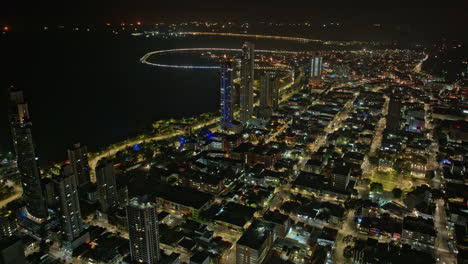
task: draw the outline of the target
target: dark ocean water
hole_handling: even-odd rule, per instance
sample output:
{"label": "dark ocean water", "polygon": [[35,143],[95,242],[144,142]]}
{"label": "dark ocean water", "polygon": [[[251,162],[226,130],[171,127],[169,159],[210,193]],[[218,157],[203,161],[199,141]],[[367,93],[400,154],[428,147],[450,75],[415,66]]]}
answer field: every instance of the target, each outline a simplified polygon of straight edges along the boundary
{"label": "dark ocean water", "polygon": [[[39,33],[30,35],[11,35],[7,37],[0,37],[1,61],[3,71],[0,75],[0,154],[12,149],[7,118],[7,92],[9,85],[14,85],[23,89],[30,104],[33,126],[33,133],[38,155],[42,164],[66,159],[66,149],[73,141],[79,141],[87,145],[90,151],[109,144],[134,136],[148,128],[153,121],[173,117],[192,116],[207,112],[217,111],[219,95],[217,70],[184,70],[156,68],[139,63],[139,58],[147,52],[160,49],[183,47],[220,47],[239,48],[243,41],[239,39],[200,38],[164,40],[86,33]],[[205,63],[197,57],[164,57],[164,63]],[[284,47],[291,44],[278,42],[264,41],[257,44],[258,48],[305,48],[297,43],[294,47]]]}

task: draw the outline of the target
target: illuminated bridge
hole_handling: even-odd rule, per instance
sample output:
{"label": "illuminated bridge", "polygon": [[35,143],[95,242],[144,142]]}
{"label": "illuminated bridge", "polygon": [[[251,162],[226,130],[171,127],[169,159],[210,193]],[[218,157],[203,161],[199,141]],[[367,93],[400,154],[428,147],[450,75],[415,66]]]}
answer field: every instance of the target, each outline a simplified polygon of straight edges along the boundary
{"label": "illuminated bridge", "polygon": [[318,42],[322,42],[322,40],[305,38],[295,37],[277,36],[265,35],[249,34],[231,33],[209,32],[180,32],[177,34],[184,35],[207,35],[218,36],[239,37],[247,38],[266,39],[282,40],[291,41],[295,41],[305,43]]}
{"label": "illuminated bridge", "polygon": [[[241,52],[241,49],[217,48],[179,48],[181,49],[176,49],[160,50],[147,53],[139,60],[143,63],[152,66],[166,68],[189,69],[220,69],[220,66],[215,66],[193,65],[180,65],[164,64],[147,61],[152,55],[172,53],[183,52],[189,52],[212,51],[235,52]],[[274,66],[268,67],[256,67],[257,69],[268,70],[282,70],[289,71],[291,67],[283,64],[275,64]],[[285,54],[289,54],[296,55],[300,52],[287,51],[275,50],[255,50],[255,52],[262,53]]]}

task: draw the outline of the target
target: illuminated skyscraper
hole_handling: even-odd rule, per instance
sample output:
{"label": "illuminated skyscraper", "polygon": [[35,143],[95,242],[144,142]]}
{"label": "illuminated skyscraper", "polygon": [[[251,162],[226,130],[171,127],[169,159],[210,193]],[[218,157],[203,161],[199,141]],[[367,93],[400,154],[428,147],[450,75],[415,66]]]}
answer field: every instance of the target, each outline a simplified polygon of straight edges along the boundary
{"label": "illuminated skyscraper", "polygon": [[270,72],[263,72],[260,76],[260,107],[263,108],[267,107],[271,107],[272,103],[272,90],[270,86]]}
{"label": "illuminated skyscraper", "polygon": [[18,90],[11,86],[10,88],[9,113],[9,117],[11,133],[13,141],[15,152],[17,155],[17,144],[16,131],[18,123],[22,122],[25,120],[29,120],[30,118],[29,114],[28,107],[24,100],[23,92],[22,90]]}
{"label": "illuminated skyscraper", "polygon": [[224,130],[232,122],[233,118],[233,81],[232,83],[233,77],[233,70],[232,66],[230,62],[225,62],[222,66],[221,70],[220,85],[220,97],[221,119],[221,126]]}
{"label": "illuminated skyscraper", "polygon": [[242,47],[241,67],[240,72],[240,121],[245,124],[253,115],[253,91],[254,69],[254,63],[255,59],[254,44],[250,42],[245,42]]}
{"label": "illuminated skyscraper", "polygon": [[30,120],[29,112],[27,104],[24,101],[22,91],[15,90],[11,90],[10,95],[10,121],[13,141],[17,156],[17,161],[18,169],[20,173],[23,190],[23,199],[26,205],[27,214],[33,221],[40,222],[48,216],[43,190],[40,173],[37,164],[37,160],[32,135],[32,124]]}
{"label": "illuminated skyscraper", "polygon": [[311,84],[316,85],[321,83],[323,67],[323,63],[322,58],[319,54],[320,53],[316,53],[311,59],[311,69],[310,80]]}
{"label": "illuminated skyscraper", "polygon": [[275,110],[277,110],[279,106],[279,100],[280,102],[279,93],[280,83],[279,78],[276,73],[272,76],[270,76],[269,82],[270,80],[271,98],[271,107]]}
{"label": "illuminated skyscraper", "polygon": [[96,169],[96,181],[99,198],[100,205],[103,212],[108,213],[110,209],[117,208],[119,199],[117,189],[116,179],[114,167],[114,162],[106,160],[99,165]]}
{"label": "illuminated skyscraper", "polygon": [[279,102],[279,80],[276,72],[266,71],[260,77],[260,108],[266,108],[277,109]]}
{"label": "illuminated skyscraper", "polygon": [[159,229],[157,216],[156,205],[154,202],[149,201],[148,197],[145,196],[141,197],[132,198],[127,206],[127,215],[129,232],[130,248],[131,257],[132,261],[141,263],[152,264],[157,264],[161,258],[159,240]]}
{"label": "illuminated skyscraper", "polygon": [[259,117],[263,118],[267,118],[271,117],[273,110],[278,109],[279,95],[279,80],[276,73],[277,72],[268,71],[261,73],[260,80],[260,105],[258,111]]}
{"label": "illuminated skyscraper", "polygon": [[66,165],[62,167],[61,175],[53,179],[55,187],[55,193],[57,197],[62,228],[64,235],[65,241],[72,243],[83,234],[83,225],[77,189],[74,179],[73,169],[72,169],[71,165]]}
{"label": "illuminated skyscraper", "polygon": [[32,126],[32,123],[28,121],[17,125],[16,131],[17,159],[18,169],[21,175],[21,179],[23,190],[23,199],[26,205],[27,212],[37,220],[47,218],[48,215],[42,186],[40,173],[38,167],[33,142],[31,130]]}
{"label": "illuminated skyscraper", "polygon": [[69,160],[72,167],[75,178],[75,183],[77,186],[81,186],[85,185],[90,182],[90,172],[87,155],[87,147],[78,143],[74,143],[67,151]]}

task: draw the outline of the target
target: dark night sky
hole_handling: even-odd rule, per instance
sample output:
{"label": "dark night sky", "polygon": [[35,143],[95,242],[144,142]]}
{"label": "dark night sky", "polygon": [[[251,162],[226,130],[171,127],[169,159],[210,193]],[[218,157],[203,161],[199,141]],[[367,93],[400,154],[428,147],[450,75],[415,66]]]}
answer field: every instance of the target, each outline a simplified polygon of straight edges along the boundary
{"label": "dark night sky", "polygon": [[371,24],[381,24],[391,30],[384,33],[388,36],[393,34],[395,29],[400,32],[406,32],[404,36],[399,36],[400,40],[409,41],[423,39],[437,40],[441,39],[468,41],[467,18],[464,8],[440,8],[431,7],[425,2],[425,9],[415,5],[407,4],[408,8],[392,8],[389,1],[381,1],[381,7],[366,8],[347,5],[341,5],[333,0],[334,8],[317,7],[317,1],[281,1],[281,4],[275,4],[275,1],[260,1],[256,0],[244,1],[227,0],[223,1],[202,0],[194,1],[170,1],[166,0],[138,1],[84,0],[62,1],[56,5],[53,1],[33,1],[29,3],[22,1],[4,1],[0,9],[0,25],[8,25],[16,31],[26,31],[37,26],[58,24],[65,25],[102,25],[107,22],[116,23],[124,22],[133,23],[140,21],[147,24],[162,22],[173,22],[193,20],[225,21],[230,20],[245,22],[265,21],[272,22],[308,22],[320,24],[330,22],[339,22],[345,25],[345,29],[339,33],[345,39],[361,40],[369,35],[368,28]]}
{"label": "dark night sky", "polygon": [[117,21],[126,20],[132,21],[139,20],[150,22],[166,19],[182,20],[189,19],[244,19],[293,20],[302,19],[333,20],[337,19],[350,23],[381,23],[426,24],[430,25],[439,24],[445,25],[449,28],[454,27],[458,30],[465,30],[467,19],[463,8],[415,8],[411,7],[405,8],[388,8],[389,1],[382,1],[382,7],[368,8],[351,8],[340,5],[334,1],[334,5],[341,8],[317,8],[316,3],[319,1],[308,1],[304,4],[297,1],[282,1],[280,6],[271,1],[234,1],[230,0],[220,1],[160,1],[156,0],[150,1],[140,1],[80,0],[78,1],[63,1],[54,5],[54,1],[29,1],[34,3],[23,1],[3,1],[0,11],[0,22],[5,23],[13,21],[17,23],[42,23],[46,22],[69,23],[90,23],[111,20]]}

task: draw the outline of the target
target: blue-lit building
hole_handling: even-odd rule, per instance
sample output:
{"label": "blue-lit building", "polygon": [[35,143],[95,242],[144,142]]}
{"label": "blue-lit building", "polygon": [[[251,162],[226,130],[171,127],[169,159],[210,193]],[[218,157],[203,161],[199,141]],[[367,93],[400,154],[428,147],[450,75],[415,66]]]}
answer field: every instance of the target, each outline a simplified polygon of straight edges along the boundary
{"label": "blue-lit building", "polygon": [[225,130],[233,120],[233,110],[234,112],[233,105],[232,95],[233,89],[233,70],[232,66],[230,62],[226,62],[221,66],[220,89],[220,93],[221,127]]}

